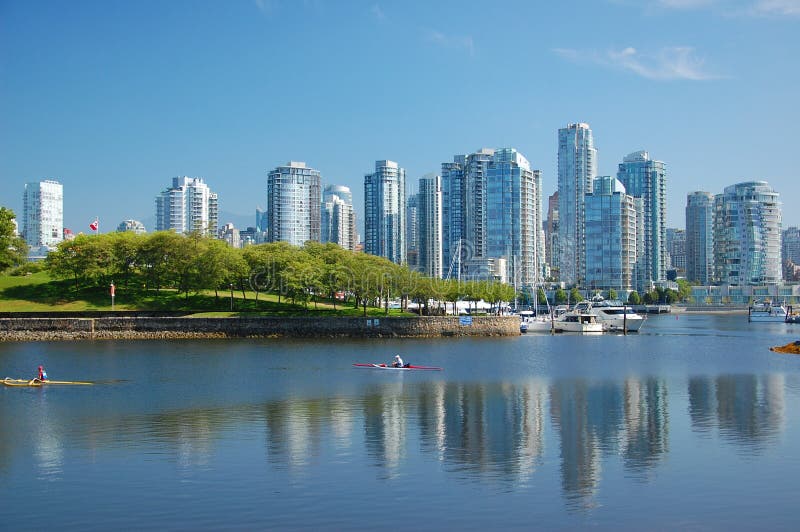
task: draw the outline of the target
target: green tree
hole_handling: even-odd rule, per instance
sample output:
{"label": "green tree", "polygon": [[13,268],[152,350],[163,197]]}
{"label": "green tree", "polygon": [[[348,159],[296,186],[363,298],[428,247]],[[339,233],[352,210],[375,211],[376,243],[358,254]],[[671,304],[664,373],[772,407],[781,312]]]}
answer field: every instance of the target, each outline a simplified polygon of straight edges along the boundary
{"label": "green tree", "polygon": [[677,279],[678,289],[678,297],[679,301],[687,301],[691,296],[691,284],[685,279]]}
{"label": "green tree", "polygon": [[628,300],[628,304],[635,305],[640,305],[642,301],[640,296],[637,291],[632,291],[629,295]]}
{"label": "green tree", "polygon": [[24,263],[27,255],[28,249],[23,239],[14,235],[14,225],[12,221],[16,218],[12,210],[5,207],[0,207],[0,272],[5,272],[9,267],[18,266]]}
{"label": "green tree", "polygon": [[570,294],[570,299],[572,304],[585,300],[584,299],[577,287],[575,287],[571,289]]}
{"label": "green tree", "polygon": [[566,303],[567,299],[567,293],[562,288],[558,288],[555,293],[554,296],[554,301],[556,305],[562,305]]}
{"label": "green tree", "polygon": [[615,289],[611,288],[610,288],[607,293],[607,296],[609,300],[616,300],[618,297],[618,295]]}

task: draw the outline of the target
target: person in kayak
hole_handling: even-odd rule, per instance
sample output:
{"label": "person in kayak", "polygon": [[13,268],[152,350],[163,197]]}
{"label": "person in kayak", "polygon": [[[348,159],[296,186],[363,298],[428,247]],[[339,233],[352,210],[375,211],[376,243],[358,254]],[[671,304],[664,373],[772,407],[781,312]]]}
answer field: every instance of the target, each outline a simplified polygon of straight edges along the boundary
{"label": "person in kayak", "polygon": [[38,376],[37,378],[42,381],[46,381],[48,379],[47,374],[43,366],[41,364],[38,368]]}
{"label": "person in kayak", "polygon": [[392,363],[392,367],[400,368],[404,367],[404,363],[402,359],[399,354],[394,356],[394,360]]}

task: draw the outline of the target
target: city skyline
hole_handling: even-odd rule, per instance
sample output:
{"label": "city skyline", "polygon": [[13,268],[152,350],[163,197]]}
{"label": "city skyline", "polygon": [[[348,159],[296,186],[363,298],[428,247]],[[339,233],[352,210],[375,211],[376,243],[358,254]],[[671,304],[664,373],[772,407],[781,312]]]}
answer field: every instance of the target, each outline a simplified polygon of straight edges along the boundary
{"label": "city skyline", "polygon": [[[363,205],[361,178],[375,159],[401,160],[411,183],[438,169],[449,154],[509,146],[519,149],[542,174],[543,197],[557,190],[557,130],[573,122],[591,123],[598,154],[598,175],[612,175],[625,154],[645,149],[668,165],[667,226],[682,227],[686,195],[698,189],[718,194],[730,183],[765,180],[788,202],[800,193],[790,136],[770,134],[800,117],[793,95],[800,73],[793,59],[800,46],[794,37],[800,18],[796,3],[748,1],[599,1],[570,6],[504,2],[496,5],[359,2],[336,5],[324,1],[297,3],[266,1],[166,3],[48,2],[9,1],[0,6],[1,71],[0,178],[6,185],[0,201],[20,214],[22,184],[52,177],[65,185],[65,225],[78,232],[98,215],[106,229],[127,218],[149,220],[153,195],[171,175],[201,175],[220,194],[220,211],[248,215],[266,202],[265,172],[288,160],[302,160],[321,171],[324,181],[351,187],[356,207]],[[393,82],[376,87],[366,82],[383,66],[393,71]],[[470,112],[500,102],[515,114]],[[800,213],[787,210],[783,226],[800,225]],[[514,72],[515,83],[497,83],[496,71]],[[458,82],[473,71],[470,83]]]}

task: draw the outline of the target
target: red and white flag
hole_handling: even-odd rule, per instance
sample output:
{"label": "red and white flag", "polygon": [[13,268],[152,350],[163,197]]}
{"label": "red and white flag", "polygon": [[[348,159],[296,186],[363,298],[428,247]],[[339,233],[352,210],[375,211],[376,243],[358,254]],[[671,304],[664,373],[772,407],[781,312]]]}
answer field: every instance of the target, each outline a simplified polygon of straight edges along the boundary
{"label": "red and white flag", "polygon": [[93,222],[89,224],[90,229],[93,231],[97,231],[99,226],[99,220],[96,218]]}

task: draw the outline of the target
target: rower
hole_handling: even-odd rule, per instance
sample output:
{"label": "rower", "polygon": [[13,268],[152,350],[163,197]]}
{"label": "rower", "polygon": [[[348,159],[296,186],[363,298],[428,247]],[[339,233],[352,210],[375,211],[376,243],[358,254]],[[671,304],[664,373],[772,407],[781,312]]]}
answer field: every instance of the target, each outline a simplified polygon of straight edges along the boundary
{"label": "rower", "polygon": [[392,364],[393,367],[400,368],[404,367],[404,364],[402,359],[399,354],[394,356],[394,360]]}
{"label": "rower", "polygon": [[47,374],[43,366],[41,364],[38,368],[38,379],[42,381],[46,381],[48,379]]}

